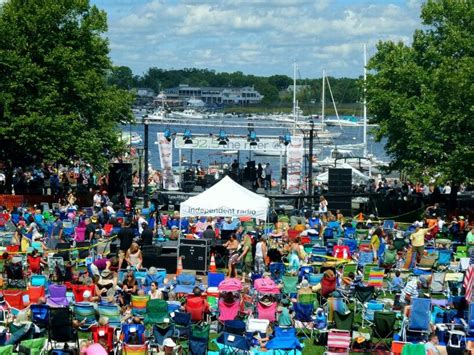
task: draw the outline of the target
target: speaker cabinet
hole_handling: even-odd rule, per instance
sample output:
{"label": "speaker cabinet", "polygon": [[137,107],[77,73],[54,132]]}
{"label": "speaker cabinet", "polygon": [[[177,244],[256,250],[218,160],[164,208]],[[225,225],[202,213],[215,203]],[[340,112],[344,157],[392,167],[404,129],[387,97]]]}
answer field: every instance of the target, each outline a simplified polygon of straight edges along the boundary
{"label": "speaker cabinet", "polygon": [[190,270],[200,271],[205,272],[207,271],[208,257],[208,249],[207,240],[191,240],[183,239],[179,247],[179,255],[182,257],[183,269]]}
{"label": "speaker cabinet", "polygon": [[352,169],[329,169],[328,182],[328,189],[329,193],[334,194],[351,194],[352,190]]}

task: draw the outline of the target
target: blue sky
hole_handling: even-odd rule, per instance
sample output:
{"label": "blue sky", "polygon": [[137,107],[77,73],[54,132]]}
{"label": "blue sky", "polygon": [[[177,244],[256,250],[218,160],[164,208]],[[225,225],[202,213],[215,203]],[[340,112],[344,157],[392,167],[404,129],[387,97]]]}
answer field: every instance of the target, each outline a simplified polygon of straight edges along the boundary
{"label": "blue sky", "polygon": [[324,68],[330,75],[338,77],[357,77],[363,73],[363,44],[367,43],[369,56],[375,52],[375,45],[380,40],[389,40],[411,42],[413,31],[420,26],[419,16],[421,0],[220,0],[90,0],[108,14],[111,57],[115,65],[129,66],[137,74],[142,74],[150,67],[154,66],[167,69],[196,67],[213,69],[217,71],[241,71],[248,74],[264,75],[283,74],[292,76],[292,62],[297,62],[301,77],[320,77]]}

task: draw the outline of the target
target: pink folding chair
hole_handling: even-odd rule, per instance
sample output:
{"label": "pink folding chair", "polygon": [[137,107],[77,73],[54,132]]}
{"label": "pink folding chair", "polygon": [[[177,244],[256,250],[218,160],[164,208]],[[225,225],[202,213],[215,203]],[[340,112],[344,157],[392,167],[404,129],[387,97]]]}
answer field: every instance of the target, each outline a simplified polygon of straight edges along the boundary
{"label": "pink folding chair", "polygon": [[271,322],[277,321],[276,320],[277,303],[275,302],[269,303],[271,304],[266,304],[259,301],[257,305],[257,309],[258,319],[264,319],[268,320]]}
{"label": "pink folding chair", "polygon": [[342,330],[334,329],[330,329],[328,336],[328,350],[325,354],[332,355],[336,354],[338,355],[345,354],[349,354],[351,339],[350,332]]}
{"label": "pink folding chair", "polygon": [[220,299],[218,303],[219,315],[218,319],[222,322],[225,321],[230,320],[234,320],[237,316],[240,308],[240,304],[239,300],[236,300],[232,303],[227,303],[222,299]]}
{"label": "pink folding chair", "polygon": [[85,239],[86,227],[76,227],[75,230],[75,241],[77,242],[81,242],[85,241]]}

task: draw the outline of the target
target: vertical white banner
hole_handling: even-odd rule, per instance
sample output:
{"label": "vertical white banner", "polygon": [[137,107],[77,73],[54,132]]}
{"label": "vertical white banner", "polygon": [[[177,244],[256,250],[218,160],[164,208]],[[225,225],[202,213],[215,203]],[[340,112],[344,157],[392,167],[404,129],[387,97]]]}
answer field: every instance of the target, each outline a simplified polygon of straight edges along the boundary
{"label": "vertical white banner", "polygon": [[287,147],[287,185],[286,194],[299,194],[302,189],[301,183],[302,177],[302,173],[304,170],[304,155],[303,136],[293,136],[291,143]]}
{"label": "vertical white banner", "polygon": [[175,191],[179,189],[178,185],[173,174],[172,159],[173,144],[172,141],[168,141],[165,137],[163,132],[159,132],[157,135],[157,139],[159,151],[160,161],[161,166],[162,170],[163,188],[166,190],[171,190]]}

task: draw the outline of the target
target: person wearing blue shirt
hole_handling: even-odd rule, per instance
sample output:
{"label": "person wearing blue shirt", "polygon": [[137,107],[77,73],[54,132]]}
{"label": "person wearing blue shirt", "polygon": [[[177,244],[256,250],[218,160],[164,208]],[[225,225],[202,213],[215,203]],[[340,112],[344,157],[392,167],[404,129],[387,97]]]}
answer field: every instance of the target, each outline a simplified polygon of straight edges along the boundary
{"label": "person wearing blue shirt", "polygon": [[335,217],[331,217],[329,223],[327,224],[327,228],[333,229],[336,237],[339,237],[343,231],[339,221],[335,220]]}
{"label": "person wearing blue shirt", "polygon": [[314,216],[310,218],[308,222],[309,226],[314,229],[319,228],[320,223],[321,223],[319,218],[315,216]]}

